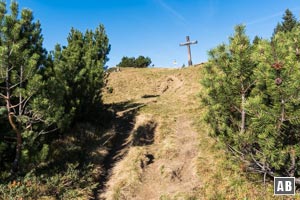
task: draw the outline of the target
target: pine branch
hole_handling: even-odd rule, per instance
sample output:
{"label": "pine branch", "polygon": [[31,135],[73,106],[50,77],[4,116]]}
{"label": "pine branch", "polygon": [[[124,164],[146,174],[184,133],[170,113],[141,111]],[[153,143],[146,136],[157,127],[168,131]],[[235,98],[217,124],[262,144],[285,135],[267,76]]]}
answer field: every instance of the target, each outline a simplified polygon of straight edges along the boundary
{"label": "pine branch", "polygon": [[245,93],[247,93],[250,88],[256,84],[257,80],[254,81],[249,85],[248,86],[245,90]]}
{"label": "pine branch", "polygon": [[5,99],[3,100],[7,100],[9,98],[1,93],[0,94],[0,98]]}
{"label": "pine branch", "polygon": [[[23,104],[24,102],[27,103],[28,101],[33,95],[29,96],[31,97],[25,98],[20,102],[17,104],[11,106],[8,108],[14,108],[18,107],[18,106]],[[24,105],[25,107],[25,104]]]}
{"label": "pine branch", "polygon": [[236,157],[243,158],[244,158],[244,154],[241,152],[237,150],[233,147],[231,145],[227,144],[228,149],[233,153],[236,155],[238,156]]}
{"label": "pine branch", "polygon": [[[21,113],[24,113],[25,109],[27,105],[27,104],[33,95],[32,95],[28,97],[23,100],[24,102],[23,106],[23,110],[22,108]],[[26,101],[24,101],[24,100],[25,100]]]}
{"label": "pine branch", "polygon": [[233,106],[239,113],[243,113],[242,112],[239,108],[234,105]]}
{"label": "pine branch", "polygon": [[[54,129],[47,131],[45,131],[43,130],[38,133],[38,136],[47,134],[53,132],[54,132],[58,130],[58,128],[54,128]],[[51,126],[50,124],[49,126]]]}
{"label": "pine branch", "polygon": [[15,67],[13,66],[7,69],[8,72],[12,71]]}
{"label": "pine branch", "polygon": [[9,90],[11,90],[15,88],[20,85],[20,84],[25,82],[27,80],[22,80],[24,81],[19,81],[19,82],[9,87]]}

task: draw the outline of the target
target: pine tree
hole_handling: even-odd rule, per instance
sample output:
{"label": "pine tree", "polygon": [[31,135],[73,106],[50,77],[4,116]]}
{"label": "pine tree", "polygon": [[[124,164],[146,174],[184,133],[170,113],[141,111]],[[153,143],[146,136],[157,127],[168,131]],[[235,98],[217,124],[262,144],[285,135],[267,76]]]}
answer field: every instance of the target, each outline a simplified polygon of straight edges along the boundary
{"label": "pine tree", "polygon": [[296,177],[296,184],[300,184],[299,172],[300,148],[299,144],[300,140],[300,78],[300,27],[291,21],[291,13],[287,12],[283,28],[285,29],[276,33],[273,37],[271,41],[261,39],[257,37],[251,46],[248,39],[244,33],[244,28],[240,26],[236,27],[236,31],[234,36],[230,37],[229,45],[223,44],[214,49],[209,52],[209,62],[205,66],[202,84],[207,91],[202,97],[203,102],[207,107],[207,112],[206,119],[213,129],[213,133],[219,137],[227,146],[236,155],[246,162],[248,167],[255,171],[272,177],[277,176],[289,176]]}
{"label": "pine tree", "polygon": [[241,139],[244,135],[247,125],[247,114],[245,108],[245,104],[254,83],[252,79],[252,74],[254,65],[251,59],[251,54],[252,48],[249,39],[245,34],[245,27],[240,25],[235,27],[235,34],[229,40],[229,45],[222,44],[209,52],[209,61],[205,68],[205,76],[202,82],[203,86],[207,89],[207,95],[203,97],[203,101],[208,107],[207,121],[211,124],[214,130],[215,134],[219,135],[228,144],[233,145],[238,144]]}
{"label": "pine tree", "polygon": [[297,19],[296,18],[293,14],[288,8],[285,12],[285,13],[282,19],[283,19],[283,21],[282,23],[278,23],[275,29],[274,30],[273,37],[276,33],[281,32],[286,32],[284,33],[292,31],[292,29],[298,25]]}
{"label": "pine tree", "polygon": [[1,87],[0,93],[0,97],[4,100],[7,111],[7,119],[16,135],[17,141],[16,150],[16,154],[13,167],[13,172],[18,170],[22,146],[22,133],[34,123],[39,121],[40,117],[33,114],[29,107],[29,102],[33,97],[36,94],[38,86],[36,85],[39,81],[41,77],[37,73],[37,72],[44,59],[45,52],[42,46],[43,39],[41,33],[40,22],[33,22],[33,16],[31,10],[23,9],[19,18],[18,4],[13,1],[10,6],[11,14],[6,14],[6,5],[2,0],[0,3],[0,31],[1,35],[0,40],[0,72],[1,76],[0,83]]}
{"label": "pine tree", "polygon": [[260,40],[261,42],[262,38],[256,35],[253,40],[253,42],[252,40],[253,45],[257,45],[259,42]]}
{"label": "pine tree", "polygon": [[278,32],[274,37],[272,42],[262,41],[258,44],[253,57],[259,62],[254,74],[257,80],[255,89],[253,90],[252,95],[248,102],[247,106],[248,110],[251,114],[253,121],[250,126],[254,143],[252,146],[252,157],[257,167],[265,173],[272,175],[275,173],[286,176],[300,176],[296,170],[299,166],[298,162],[300,150],[299,144],[300,140],[299,134],[300,126],[300,95],[299,91],[300,87],[299,54],[299,50],[300,28],[298,27],[288,32]]}
{"label": "pine tree", "polygon": [[101,104],[101,95],[100,91],[103,85],[103,76],[105,63],[109,60],[107,56],[110,50],[109,42],[103,25],[100,25],[94,32],[89,30],[84,34],[79,31],[72,28],[70,33],[67,39],[69,44],[66,47],[62,48],[58,45],[53,53],[54,73],[57,79],[63,86],[64,90],[63,94],[64,98],[64,103],[65,113],[70,117],[71,121],[83,119],[90,119],[92,114],[96,112],[94,107]]}

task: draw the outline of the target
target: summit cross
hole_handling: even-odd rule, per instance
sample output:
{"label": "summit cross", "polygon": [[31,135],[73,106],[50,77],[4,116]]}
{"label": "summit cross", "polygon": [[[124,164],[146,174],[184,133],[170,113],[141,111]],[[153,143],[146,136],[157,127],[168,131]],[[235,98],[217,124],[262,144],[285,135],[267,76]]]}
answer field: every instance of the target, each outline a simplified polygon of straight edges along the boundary
{"label": "summit cross", "polygon": [[190,41],[190,40],[189,36],[186,36],[186,41],[185,43],[181,43],[180,46],[187,46],[188,52],[188,66],[191,66],[192,64],[192,63],[191,48],[189,47],[193,44],[197,44],[198,43],[197,39],[196,41]]}

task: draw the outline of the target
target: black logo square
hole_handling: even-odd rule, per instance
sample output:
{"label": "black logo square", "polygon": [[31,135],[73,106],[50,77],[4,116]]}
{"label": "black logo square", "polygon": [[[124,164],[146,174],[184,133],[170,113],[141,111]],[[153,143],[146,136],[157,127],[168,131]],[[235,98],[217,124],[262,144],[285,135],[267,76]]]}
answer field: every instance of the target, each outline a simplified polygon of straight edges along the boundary
{"label": "black logo square", "polygon": [[274,195],[295,195],[295,177],[274,177]]}

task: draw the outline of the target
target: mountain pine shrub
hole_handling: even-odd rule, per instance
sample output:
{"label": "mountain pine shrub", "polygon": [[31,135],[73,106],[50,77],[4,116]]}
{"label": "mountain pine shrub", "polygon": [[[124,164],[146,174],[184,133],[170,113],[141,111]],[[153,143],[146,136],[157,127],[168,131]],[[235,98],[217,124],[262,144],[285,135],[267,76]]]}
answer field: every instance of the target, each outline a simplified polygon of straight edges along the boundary
{"label": "mountain pine shrub", "polygon": [[[299,172],[300,134],[300,51],[300,28],[296,27],[289,32],[279,32],[273,37],[271,42],[262,39],[251,45],[248,38],[245,34],[243,26],[237,26],[235,32],[234,36],[230,37],[229,44],[222,44],[209,52],[209,60],[204,69],[204,77],[201,82],[205,89],[202,99],[203,104],[207,107],[206,121],[212,126],[212,134],[216,136],[227,145],[228,149],[230,150],[247,164],[248,168],[260,173],[271,176],[292,176],[299,177]],[[296,182],[299,183],[298,178]]]}

